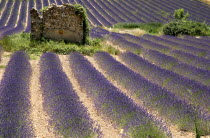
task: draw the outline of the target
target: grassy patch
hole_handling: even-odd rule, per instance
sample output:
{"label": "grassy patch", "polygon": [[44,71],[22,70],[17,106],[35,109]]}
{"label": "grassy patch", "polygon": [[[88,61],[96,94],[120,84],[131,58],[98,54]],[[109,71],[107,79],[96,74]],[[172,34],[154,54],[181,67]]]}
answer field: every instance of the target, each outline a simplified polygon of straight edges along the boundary
{"label": "grassy patch", "polygon": [[0,69],[5,69],[7,67],[4,65],[0,65]]}
{"label": "grassy patch", "polygon": [[148,124],[150,123],[143,125],[131,128],[129,135],[129,137],[138,138],[165,138],[167,137],[166,134],[165,134],[162,132],[161,131],[159,128],[152,124]]}
{"label": "grassy patch", "polygon": [[80,45],[72,43],[66,43],[63,41],[44,40],[39,42],[37,41],[30,41],[30,34],[28,33],[20,33],[18,34],[11,35],[9,36],[5,36],[1,41],[0,39],[0,43],[5,51],[10,52],[14,52],[20,50],[27,52],[28,54],[32,54],[31,57],[31,59],[35,59],[42,53],[49,52],[53,52],[59,54],[68,54],[73,51],[76,51],[82,53],[82,54],[91,56],[92,55],[96,52],[99,51],[104,51],[108,52],[112,54],[117,54],[118,52],[119,51],[115,49],[110,46],[104,45],[102,45],[102,40],[100,39],[88,39],[88,41],[86,45]]}
{"label": "grassy patch", "polygon": [[30,54],[29,56],[31,60],[38,60],[40,58],[41,54]]}
{"label": "grassy patch", "polygon": [[141,36],[147,33],[146,31],[139,28],[125,29],[127,28],[103,28],[111,32],[121,33],[126,34],[130,34],[136,36]]}
{"label": "grassy patch", "polygon": [[143,30],[147,32],[145,33],[153,34],[157,34],[161,31],[163,24],[161,23],[156,22],[153,22],[149,23],[119,23],[114,25],[113,28],[124,29],[131,29],[138,28]]}

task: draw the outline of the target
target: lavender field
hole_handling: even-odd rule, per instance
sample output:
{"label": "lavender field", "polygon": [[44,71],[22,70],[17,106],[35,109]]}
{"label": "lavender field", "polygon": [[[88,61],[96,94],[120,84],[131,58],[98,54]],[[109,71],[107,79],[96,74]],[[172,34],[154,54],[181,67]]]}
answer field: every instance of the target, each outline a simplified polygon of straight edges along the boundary
{"label": "lavender field", "polygon": [[29,10],[33,7],[40,9],[53,3],[60,5],[64,3],[81,4],[87,9],[88,19],[91,26],[90,35],[91,38],[102,38],[103,42],[120,51],[118,55],[112,55],[107,52],[97,52],[92,56],[86,56],[78,52],[71,52],[65,56],[50,52],[43,53],[35,58],[31,58],[25,51],[7,52],[0,47],[0,138],[66,138],[70,137],[75,138],[172,138],[210,138],[210,36],[205,36],[195,37],[189,36],[177,37],[165,35],[157,36],[146,34],[140,36],[111,32],[102,28],[111,26],[117,23],[122,22],[130,23],[131,22],[139,23],[158,22],[166,23],[172,18],[174,9],[183,8],[195,16],[190,16],[190,20],[201,21],[205,21],[210,25],[210,6],[200,1],[180,0],[97,0],[0,0],[0,37],[23,32],[30,33],[30,21]]}
{"label": "lavender field", "polygon": [[[1,137],[84,137],[126,137],[187,137],[192,138],[197,136],[208,137],[210,128],[210,75],[209,68],[210,61],[208,57],[208,50],[199,46],[197,49],[204,50],[205,54],[198,56],[194,52],[174,49],[173,46],[168,44],[169,42],[173,44],[172,40],[164,41],[166,36],[154,38],[160,40],[154,42],[152,36],[146,35],[139,37],[129,35],[112,33],[110,32],[108,36],[107,41],[117,48],[121,50],[121,54],[113,56],[106,52],[96,52],[93,57],[85,56],[76,52],[71,53],[68,55],[58,55],[54,53],[45,53],[38,59],[34,60],[30,59],[26,53],[19,51],[13,53],[1,52],[1,65],[7,68],[1,68],[0,76],[1,76],[0,92],[1,96],[1,110],[0,118],[2,127],[0,131]],[[203,38],[193,38],[197,41],[203,42]],[[188,38],[181,38],[189,43]],[[106,33],[101,32],[100,37]],[[190,47],[196,49],[196,47],[184,45]],[[96,32],[93,35],[99,36]],[[99,29],[98,33],[103,30]]]}
{"label": "lavender field", "polygon": [[29,13],[33,6],[34,7],[39,10],[46,6],[48,6],[54,3],[58,5],[62,5],[63,3],[80,4],[86,8],[88,16],[89,23],[94,27],[99,26],[104,26],[108,27],[120,22],[124,22],[128,23],[132,22],[135,23],[139,23],[158,22],[165,23],[172,19],[174,10],[178,9],[183,8],[191,15],[189,19],[202,22],[204,21],[208,24],[210,24],[210,6],[207,4],[197,0],[189,1],[191,0],[146,0],[148,1],[142,0],[131,0],[133,1],[127,0],[1,0],[0,5],[0,32],[1,36],[12,34],[24,31],[25,32],[30,32],[30,18]]}

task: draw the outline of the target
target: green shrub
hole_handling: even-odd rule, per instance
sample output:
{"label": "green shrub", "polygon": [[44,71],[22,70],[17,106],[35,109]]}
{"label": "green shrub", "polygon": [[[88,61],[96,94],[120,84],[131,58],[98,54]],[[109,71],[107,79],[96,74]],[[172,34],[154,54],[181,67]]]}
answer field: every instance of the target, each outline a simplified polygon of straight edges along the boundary
{"label": "green shrub", "polygon": [[184,9],[177,9],[179,10],[175,10],[174,17],[175,19],[167,24],[164,25],[162,30],[163,34],[168,35],[176,36],[183,35],[199,36],[203,36],[210,35],[210,26],[208,26],[204,21],[203,23],[192,21],[187,20],[188,16],[189,18],[189,13],[184,14]]}
{"label": "green shrub", "polygon": [[200,36],[205,36],[210,34],[208,25],[204,24],[206,23],[202,23],[191,21],[184,21],[186,22],[174,21],[176,22],[171,22],[167,24],[163,27],[163,34],[167,35],[171,35],[176,36],[183,35]]}
{"label": "green shrub", "polygon": [[176,20],[183,21],[187,20],[188,16],[189,18],[189,14],[188,11],[185,15],[184,13],[184,9],[177,9],[176,11],[175,9],[174,15],[173,15]]}

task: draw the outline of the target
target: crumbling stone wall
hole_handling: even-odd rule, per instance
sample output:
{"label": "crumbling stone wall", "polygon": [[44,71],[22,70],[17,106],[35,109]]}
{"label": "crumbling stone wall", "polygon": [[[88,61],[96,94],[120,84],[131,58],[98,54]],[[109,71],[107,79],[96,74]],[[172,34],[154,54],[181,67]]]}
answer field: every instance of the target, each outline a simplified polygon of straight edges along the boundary
{"label": "crumbling stone wall", "polygon": [[74,6],[69,4],[64,4],[60,6],[58,6],[54,4],[51,5],[51,6],[44,10],[43,9],[42,15],[35,9],[34,8],[30,11],[31,15],[31,39],[34,40],[40,40],[42,37],[47,39],[60,40],[64,40],[68,42],[80,43],[80,44],[84,43],[84,36],[85,38],[84,31],[84,17],[82,14],[78,13]]}
{"label": "crumbling stone wall", "polygon": [[42,25],[43,27],[42,22],[42,18],[39,14],[37,10],[33,8],[30,12],[32,16],[31,17],[31,38],[34,40],[40,40],[42,37]]}

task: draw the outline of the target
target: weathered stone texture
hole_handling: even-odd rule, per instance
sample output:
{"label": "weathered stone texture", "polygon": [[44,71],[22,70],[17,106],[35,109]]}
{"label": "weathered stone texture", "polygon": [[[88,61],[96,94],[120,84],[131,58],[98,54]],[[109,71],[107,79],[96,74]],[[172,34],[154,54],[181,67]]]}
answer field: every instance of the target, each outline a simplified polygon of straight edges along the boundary
{"label": "weathered stone texture", "polygon": [[73,5],[68,4],[64,4],[60,6],[58,6],[54,4],[52,4],[48,9],[43,11],[42,18],[35,9],[31,9],[31,35],[32,39],[36,40],[41,38],[42,37],[49,39],[58,40],[64,40],[68,42],[83,43],[84,32],[83,23],[83,17],[80,15],[76,14],[76,12],[73,6]]}
{"label": "weathered stone texture", "polygon": [[31,38],[33,38],[33,40],[40,40],[42,36],[42,27],[43,25],[42,26],[43,21],[42,23],[42,18],[39,14],[37,10],[33,8],[30,12],[31,16]]}

